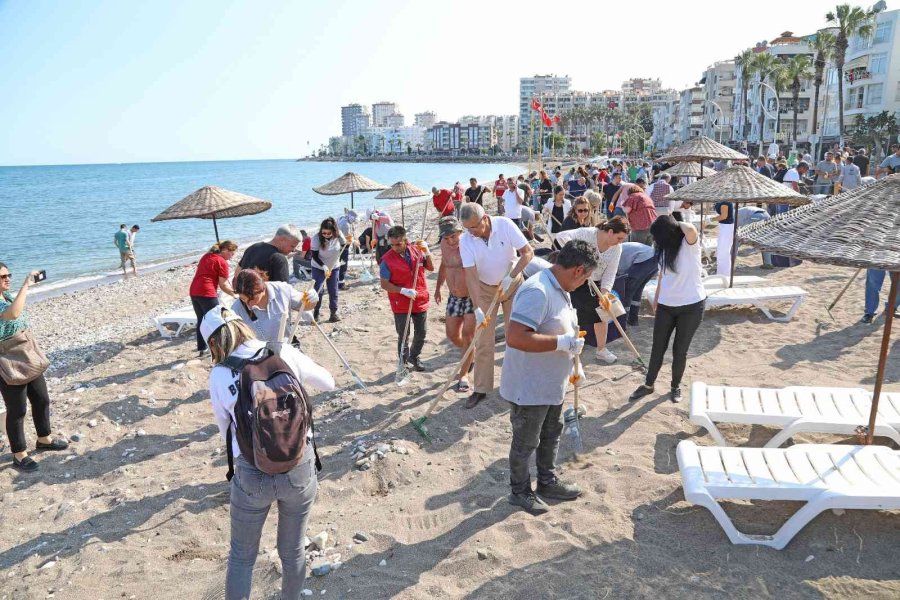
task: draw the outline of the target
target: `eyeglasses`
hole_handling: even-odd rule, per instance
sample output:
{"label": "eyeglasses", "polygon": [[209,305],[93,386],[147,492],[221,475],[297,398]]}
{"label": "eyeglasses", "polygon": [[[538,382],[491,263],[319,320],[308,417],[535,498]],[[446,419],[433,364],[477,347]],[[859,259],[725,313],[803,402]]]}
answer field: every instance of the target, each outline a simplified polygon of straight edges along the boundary
{"label": "eyeglasses", "polygon": [[4,274],[0,275],[0,279],[5,280],[10,280],[12,276],[11,273],[7,273],[9,274]]}
{"label": "eyeglasses", "polygon": [[579,213],[587,213],[590,211],[586,209],[578,209],[574,212]]}

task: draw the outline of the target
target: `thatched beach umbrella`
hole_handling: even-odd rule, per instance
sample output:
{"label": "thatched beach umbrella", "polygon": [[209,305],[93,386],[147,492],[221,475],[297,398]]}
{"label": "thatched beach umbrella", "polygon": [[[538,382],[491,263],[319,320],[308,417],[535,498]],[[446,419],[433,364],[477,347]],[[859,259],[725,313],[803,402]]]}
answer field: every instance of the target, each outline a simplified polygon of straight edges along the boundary
{"label": "thatched beach umbrella", "polygon": [[376,199],[389,199],[394,200],[399,199],[401,203],[401,223],[405,228],[404,199],[415,197],[423,197],[429,195],[429,193],[408,182],[398,181],[389,188],[375,196]]}
{"label": "thatched beach umbrella", "polygon": [[351,209],[354,209],[354,193],[359,192],[371,192],[384,190],[388,187],[363,176],[353,172],[349,172],[329,183],[325,184],[321,186],[312,188],[314,192],[324,195],[334,195],[351,194]]}
{"label": "thatched beach umbrella", "polygon": [[737,251],[738,208],[740,203],[755,203],[801,205],[810,203],[809,199],[790,188],[758,173],[747,166],[734,166],[719,172],[715,177],[699,180],[668,195],[667,199],[684,202],[713,203],[725,201],[734,203],[734,222],[735,236],[732,242],[731,252],[732,256],[729,288],[733,285]]}
{"label": "thatched beach umbrella", "polygon": [[150,221],[155,222],[166,220],[194,218],[212,219],[217,242],[219,238],[216,220],[220,219],[252,215],[266,211],[273,206],[271,202],[236,192],[213,186],[204,186],[171,206]]}
{"label": "thatched beach umbrella", "polygon": [[674,177],[701,177],[701,173],[707,175],[708,177],[718,172],[710,168],[702,169],[700,164],[695,162],[681,162],[661,172]]}
{"label": "thatched beach umbrella", "polygon": [[885,270],[889,272],[891,283],[871,408],[865,442],[871,443],[875,430],[875,423],[884,377],[894,313],[897,307],[898,288],[900,284],[900,174],[889,176],[875,183],[779,215],[769,220],[753,224],[742,229],[739,236],[742,241],[763,250],[814,262],[867,269]]}

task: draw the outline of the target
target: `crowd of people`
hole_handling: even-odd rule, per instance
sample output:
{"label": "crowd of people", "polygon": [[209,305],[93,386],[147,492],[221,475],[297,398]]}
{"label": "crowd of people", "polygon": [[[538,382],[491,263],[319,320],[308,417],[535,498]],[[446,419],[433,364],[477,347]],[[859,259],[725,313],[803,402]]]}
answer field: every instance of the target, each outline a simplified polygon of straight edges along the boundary
{"label": "crowd of people", "polygon": [[[197,351],[213,362],[209,383],[213,413],[228,452],[231,487],[231,544],[226,575],[226,598],[248,598],[261,532],[273,502],[279,510],[277,550],[283,566],[282,597],[299,598],[305,574],[303,538],[316,494],[319,463],[315,447],[312,404],[305,389],[334,390],[334,376],[303,353],[295,333],[299,322],[317,325],[326,293],[330,323],[340,322],[340,291],[345,289],[348,262],[364,256],[374,262],[396,328],[398,363],[418,372],[428,369],[421,359],[431,301],[443,307],[446,339],[461,352],[453,389],[474,409],[495,390],[496,343],[504,343],[498,392],[510,409],[509,503],[536,514],[551,510],[544,499],[574,500],[583,493],[577,483],[557,478],[556,461],[564,420],[562,407],[569,385],[582,386],[585,376],[579,360],[585,346],[593,346],[597,363],[610,365],[619,359],[607,346],[628,327],[638,326],[643,286],[656,276],[651,354],[643,383],[628,396],[633,403],[651,394],[671,343],[672,369],[668,398],[678,403],[691,342],[702,323],[706,298],[699,231],[690,220],[691,204],[667,200],[671,193],[691,179],[670,177],[663,162],[613,160],[608,164],[541,170],[515,177],[500,175],[491,189],[470,178],[469,187],[433,188],[432,201],[438,233],[439,263],[426,240],[417,239],[385,210],[369,208],[363,220],[355,210],[324,219],[311,236],[292,225],[281,225],[270,240],[247,247],[232,274],[228,265],[240,248],[229,239],[216,243],[200,259],[188,292],[197,318]],[[13,372],[0,359],[0,382],[14,467],[28,473],[40,468],[27,451],[23,421],[30,401],[37,438],[35,450],[65,450],[66,439],[52,437],[49,396],[43,374],[47,362],[30,336],[24,301],[38,274],[29,273],[15,296],[11,291],[11,272],[0,262],[0,355],[26,338],[32,345],[37,374]],[[865,151],[828,153],[812,168],[812,157],[798,157],[792,168],[780,157],[757,157],[754,170],[795,189],[835,194],[864,184],[870,165]],[[716,272],[729,273],[735,218],[735,204],[724,200],[712,209],[720,238]],[[124,273],[129,261],[135,274],[134,241],[138,225],[114,235]],[[873,321],[884,272],[870,271],[866,283],[866,322]],[[743,224],[770,217],[761,207],[742,207],[737,215]],[[875,169],[877,176],[900,167],[900,147]],[[532,454],[537,466],[537,486],[532,485],[529,467]],[[313,281],[305,292],[290,282],[292,278]],[[437,280],[431,292],[425,274],[437,271]],[[221,303],[219,292],[233,299],[229,308]],[[504,327],[498,337],[497,326],[502,310]]]}

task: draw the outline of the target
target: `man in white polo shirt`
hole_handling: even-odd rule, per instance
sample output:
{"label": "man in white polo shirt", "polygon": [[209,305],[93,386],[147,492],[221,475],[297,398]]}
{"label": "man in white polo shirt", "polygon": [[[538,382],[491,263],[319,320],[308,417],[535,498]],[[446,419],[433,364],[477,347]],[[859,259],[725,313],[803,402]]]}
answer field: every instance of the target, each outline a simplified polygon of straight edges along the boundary
{"label": "man in white polo shirt", "polygon": [[[510,503],[533,513],[544,513],[550,509],[538,496],[562,500],[573,500],[583,492],[577,485],[560,481],[555,474],[555,465],[563,423],[562,407],[566,391],[566,383],[571,375],[579,376],[574,380],[577,386],[584,373],[574,373],[574,355],[581,354],[585,341],[579,336],[577,315],[569,293],[583,284],[597,266],[599,258],[595,248],[584,240],[572,240],[559,251],[556,264],[532,277],[523,284],[516,295],[507,329],[507,348],[502,367],[500,394],[510,405],[512,436],[510,451]],[[531,486],[529,463],[532,454],[536,454],[537,476],[537,496]]]}
{"label": "man in white polo shirt", "polygon": [[525,200],[524,193],[517,185],[515,180],[511,177],[507,179],[507,190],[503,193],[504,209],[505,216],[513,221],[520,230],[521,228],[521,210]]}
{"label": "man in white polo shirt", "polygon": [[[475,352],[474,391],[466,403],[467,409],[475,406],[494,388],[494,353],[497,306],[492,315],[485,315],[499,287],[503,287],[501,301],[505,320],[508,324],[513,296],[522,280],[521,273],[533,258],[533,251],[520,229],[509,218],[487,216],[481,204],[467,203],[461,209],[460,220],[467,231],[460,237],[460,253],[469,292],[475,306],[476,325],[480,325],[487,318],[486,330],[480,335]],[[507,276],[507,271],[512,265],[512,269]]]}

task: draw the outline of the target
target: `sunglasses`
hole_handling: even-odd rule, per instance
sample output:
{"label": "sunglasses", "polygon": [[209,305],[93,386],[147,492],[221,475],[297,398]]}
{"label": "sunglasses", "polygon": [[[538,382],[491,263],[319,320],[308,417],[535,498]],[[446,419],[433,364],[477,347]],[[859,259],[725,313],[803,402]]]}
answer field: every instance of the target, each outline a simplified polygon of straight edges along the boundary
{"label": "sunglasses", "polygon": [[574,212],[579,213],[587,213],[590,211],[586,209],[578,209]]}
{"label": "sunglasses", "polygon": [[12,277],[11,273],[7,273],[9,274],[4,274],[0,275],[0,279],[4,280],[8,280]]}

